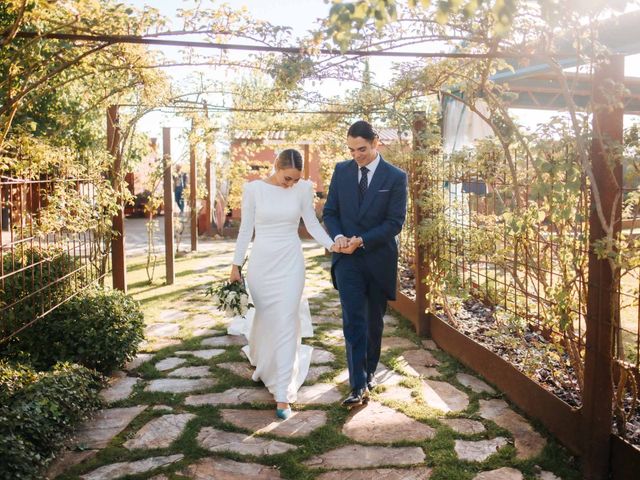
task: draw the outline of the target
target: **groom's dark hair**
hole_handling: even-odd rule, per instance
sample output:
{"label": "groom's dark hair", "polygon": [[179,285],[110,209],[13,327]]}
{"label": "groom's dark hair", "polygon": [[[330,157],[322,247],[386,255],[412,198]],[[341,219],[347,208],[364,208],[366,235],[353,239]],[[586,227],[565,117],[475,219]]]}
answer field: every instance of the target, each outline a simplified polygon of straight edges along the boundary
{"label": "groom's dark hair", "polygon": [[276,166],[281,169],[294,168],[301,172],[303,166],[303,159],[301,153],[294,149],[286,149],[279,153],[276,159]]}
{"label": "groom's dark hair", "polygon": [[369,122],[362,120],[357,121],[350,126],[346,136],[354,138],[359,137],[372,141],[379,136],[377,134]]}

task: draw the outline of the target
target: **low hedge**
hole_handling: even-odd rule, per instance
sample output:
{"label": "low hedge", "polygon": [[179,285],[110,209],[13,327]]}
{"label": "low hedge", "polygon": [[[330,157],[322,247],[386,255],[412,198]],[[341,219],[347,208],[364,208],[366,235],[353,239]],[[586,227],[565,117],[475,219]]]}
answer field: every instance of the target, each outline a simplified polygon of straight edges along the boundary
{"label": "low hedge", "polygon": [[58,361],[67,361],[79,364],[106,374],[122,366],[136,355],[139,344],[143,340],[144,318],[138,303],[120,291],[95,288],[82,292],[59,307],[20,334],[17,347],[28,356],[31,363],[40,370],[48,369]]}
{"label": "low hedge", "polygon": [[100,375],[96,372],[77,365],[62,363],[55,365],[53,369],[47,372],[36,372],[29,366],[0,361],[0,459],[0,480],[26,480],[42,478],[42,471],[60,447],[65,438],[79,422],[85,419],[89,413],[100,406],[98,394],[102,383]]}

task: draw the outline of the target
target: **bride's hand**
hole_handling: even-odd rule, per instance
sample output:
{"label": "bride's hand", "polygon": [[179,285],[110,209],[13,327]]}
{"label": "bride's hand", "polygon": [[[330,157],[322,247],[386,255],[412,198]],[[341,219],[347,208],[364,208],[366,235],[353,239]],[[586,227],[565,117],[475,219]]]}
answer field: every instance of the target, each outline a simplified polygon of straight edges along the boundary
{"label": "bride's hand", "polygon": [[239,282],[241,279],[240,271],[238,266],[236,265],[232,265],[229,277],[229,281],[233,283],[234,282]]}
{"label": "bride's hand", "polygon": [[333,243],[329,249],[330,252],[334,253],[338,253],[340,252],[340,248],[338,247],[336,243]]}

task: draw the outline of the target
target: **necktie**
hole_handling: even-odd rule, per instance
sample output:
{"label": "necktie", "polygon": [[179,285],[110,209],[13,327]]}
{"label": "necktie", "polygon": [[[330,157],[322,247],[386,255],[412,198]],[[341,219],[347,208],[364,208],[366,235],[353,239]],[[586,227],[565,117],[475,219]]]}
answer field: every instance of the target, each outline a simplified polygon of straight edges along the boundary
{"label": "necktie", "polygon": [[365,194],[368,187],[368,181],[367,177],[368,171],[369,171],[367,167],[364,166],[360,168],[361,172],[361,178],[359,184],[359,200],[361,203],[363,199]]}

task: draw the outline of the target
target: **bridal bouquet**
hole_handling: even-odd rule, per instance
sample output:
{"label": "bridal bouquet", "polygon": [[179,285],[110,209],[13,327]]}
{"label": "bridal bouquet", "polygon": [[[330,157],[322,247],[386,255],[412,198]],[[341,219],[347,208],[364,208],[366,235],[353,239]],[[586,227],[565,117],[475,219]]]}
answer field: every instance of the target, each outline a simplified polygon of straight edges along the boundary
{"label": "bridal bouquet", "polygon": [[220,284],[209,286],[204,295],[212,297],[214,305],[221,311],[224,311],[227,317],[241,316],[244,317],[249,309],[255,306],[249,302],[249,297],[244,282],[234,282],[224,281]]}

